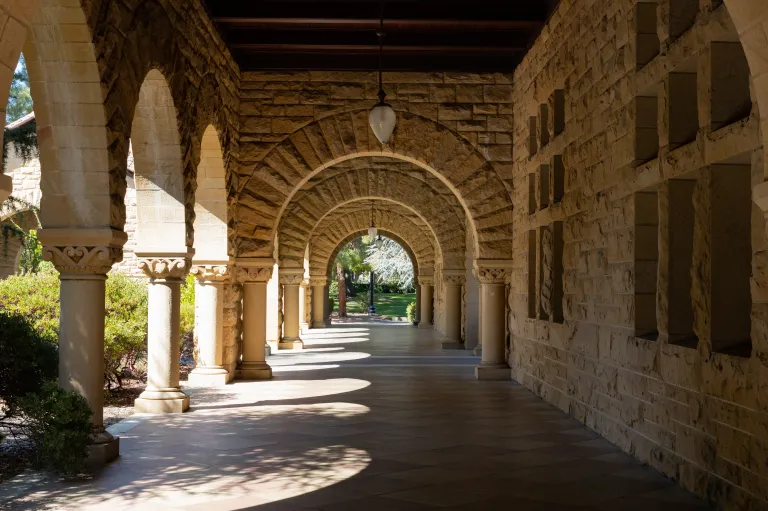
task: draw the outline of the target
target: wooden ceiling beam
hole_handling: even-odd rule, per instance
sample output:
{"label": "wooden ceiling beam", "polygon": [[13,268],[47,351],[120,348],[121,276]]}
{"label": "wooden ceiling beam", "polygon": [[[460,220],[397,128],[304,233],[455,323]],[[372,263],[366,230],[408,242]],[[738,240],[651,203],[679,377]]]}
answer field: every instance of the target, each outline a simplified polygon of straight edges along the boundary
{"label": "wooden ceiling beam", "polygon": [[[308,18],[264,18],[242,17],[215,17],[214,22],[231,27],[244,27],[256,29],[291,30],[305,30],[309,29],[324,30],[378,30],[380,21],[376,19]],[[527,20],[462,20],[440,19],[429,20],[401,19],[384,19],[384,31],[400,30],[404,31],[408,30],[473,31],[495,30],[510,31],[538,31],[543,25],[543,21]]]}
{"label": "wooden ceiling beam", "polygon": [[[378,45],[340,45],[318,44],[253,44],[244,43],[240,44],[230,44],[230,48],[248,53],[312,53],[335,54],[377,54],[381,51]],[[412,54],[454,54],[458,55],[477,54],[513,54],[526,51],[526,47],[458,46],[431,46],[427,45],[409,46],[385,46],[381,52],[385,55]]]}

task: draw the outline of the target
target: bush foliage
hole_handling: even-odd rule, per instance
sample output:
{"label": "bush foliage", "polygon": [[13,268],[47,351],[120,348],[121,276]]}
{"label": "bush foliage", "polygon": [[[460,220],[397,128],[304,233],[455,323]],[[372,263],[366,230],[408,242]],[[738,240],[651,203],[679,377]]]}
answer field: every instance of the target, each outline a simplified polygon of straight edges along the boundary
{"label": "bush foliage", "polygon": [[409,322],[413,323],[415,321],[416,315],[416,301],[409,303],[406,308],[406,316]]}
{"label": "bush foliage", "polygon": [[90,421],[92,412],[84,398],[75,392],[67,392],[59,388],[55,381],[47,381],[39,392],[28,394],[21,400],[20,409],[24,417],[24,429],[30,439],[35,443],[36,451],[35,461],[38,468],[50,469],[65,477],[77,476],[82,470],[87,454],[87,448],[93,428]]}
{"label": "bush foliage", "polygon": [[[125,368],[132,370],[136,362],[146,356],[147,315],[148,311],[146,283],[123,275],[112,273],[106,281],[105,361],[105,381],[110,385],[120,385],[122,372]],[[59,283],[58,274],[51,264],[45,263],[39,273],[14,276],[0,282],[0,308],[26,318],[41,338],[54,345],[58,342],[59,310]]]}
{"label": "bush foliage", "polygon": [[0,309],[0,398],[3,405],[0,417],[0,431],[10,435],[15,439],[26,438],[35,443],[35,462],[39,467],[51,469],[66,477],[77,475],[82,470],[87,453],[86,449],[93,429],[90,420],[92,413],[85,399],[76,393],[63,391],[56,384],[58,369],[58,354],[57,347],[38,333],[34,326],[20,316]]}

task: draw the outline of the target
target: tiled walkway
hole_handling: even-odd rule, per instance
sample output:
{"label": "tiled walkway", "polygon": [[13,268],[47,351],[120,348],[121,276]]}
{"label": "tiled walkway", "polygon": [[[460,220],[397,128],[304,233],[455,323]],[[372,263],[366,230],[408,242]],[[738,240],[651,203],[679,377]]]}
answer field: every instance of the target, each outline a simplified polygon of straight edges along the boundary
{"label": "tiled walkway", "polygon": [[668,480],[631,459],[575,421],[512,382],[478,382],[472,377],[476,359],[465,352],[441,351],[434,333],[405,326],[346,324],[305,336],[308,349],[301,353],[281,353],[269,358],[277,376],[270,382],[239,382],[218,390],[192,390],[193,410],[181,416],[137,417],[120,424],[122,457],[92,481],[70,484],[38,481],[26,474],[0,486],[0,507],[9,509],[176,510],[258,510],[390,511],[432,509],[467,510],[563,511],[583,509],[614,511],[707,509]]}

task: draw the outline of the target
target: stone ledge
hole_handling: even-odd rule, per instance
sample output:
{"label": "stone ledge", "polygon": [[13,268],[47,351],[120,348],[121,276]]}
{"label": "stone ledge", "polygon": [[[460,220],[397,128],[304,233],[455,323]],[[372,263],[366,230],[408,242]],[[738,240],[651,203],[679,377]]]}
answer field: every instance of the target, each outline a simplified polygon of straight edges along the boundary
{"label": "stone ledge", "polygon": [[506,366],[486,366],[480,365],[475,367],[475,376],[477,380],[512,380],[512,371],[510,367]]}

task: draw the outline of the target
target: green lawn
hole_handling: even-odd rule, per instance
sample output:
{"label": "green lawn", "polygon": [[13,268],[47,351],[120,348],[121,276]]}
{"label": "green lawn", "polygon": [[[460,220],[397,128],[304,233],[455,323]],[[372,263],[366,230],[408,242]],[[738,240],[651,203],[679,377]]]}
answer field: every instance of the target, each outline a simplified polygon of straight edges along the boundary
{"label": "green lawn", "polygon": [[[375,294],[375,301],[376,311],[378,315],[394,317],[406,317],[406,308],[410,302],[415,302],[416,294]],[[366,312],[357,300],[348,298],[347,303],[347,312],[352,313],[359,313]],[[334,311],[338,313],[338,296],[332,296],[334,303]]]}

